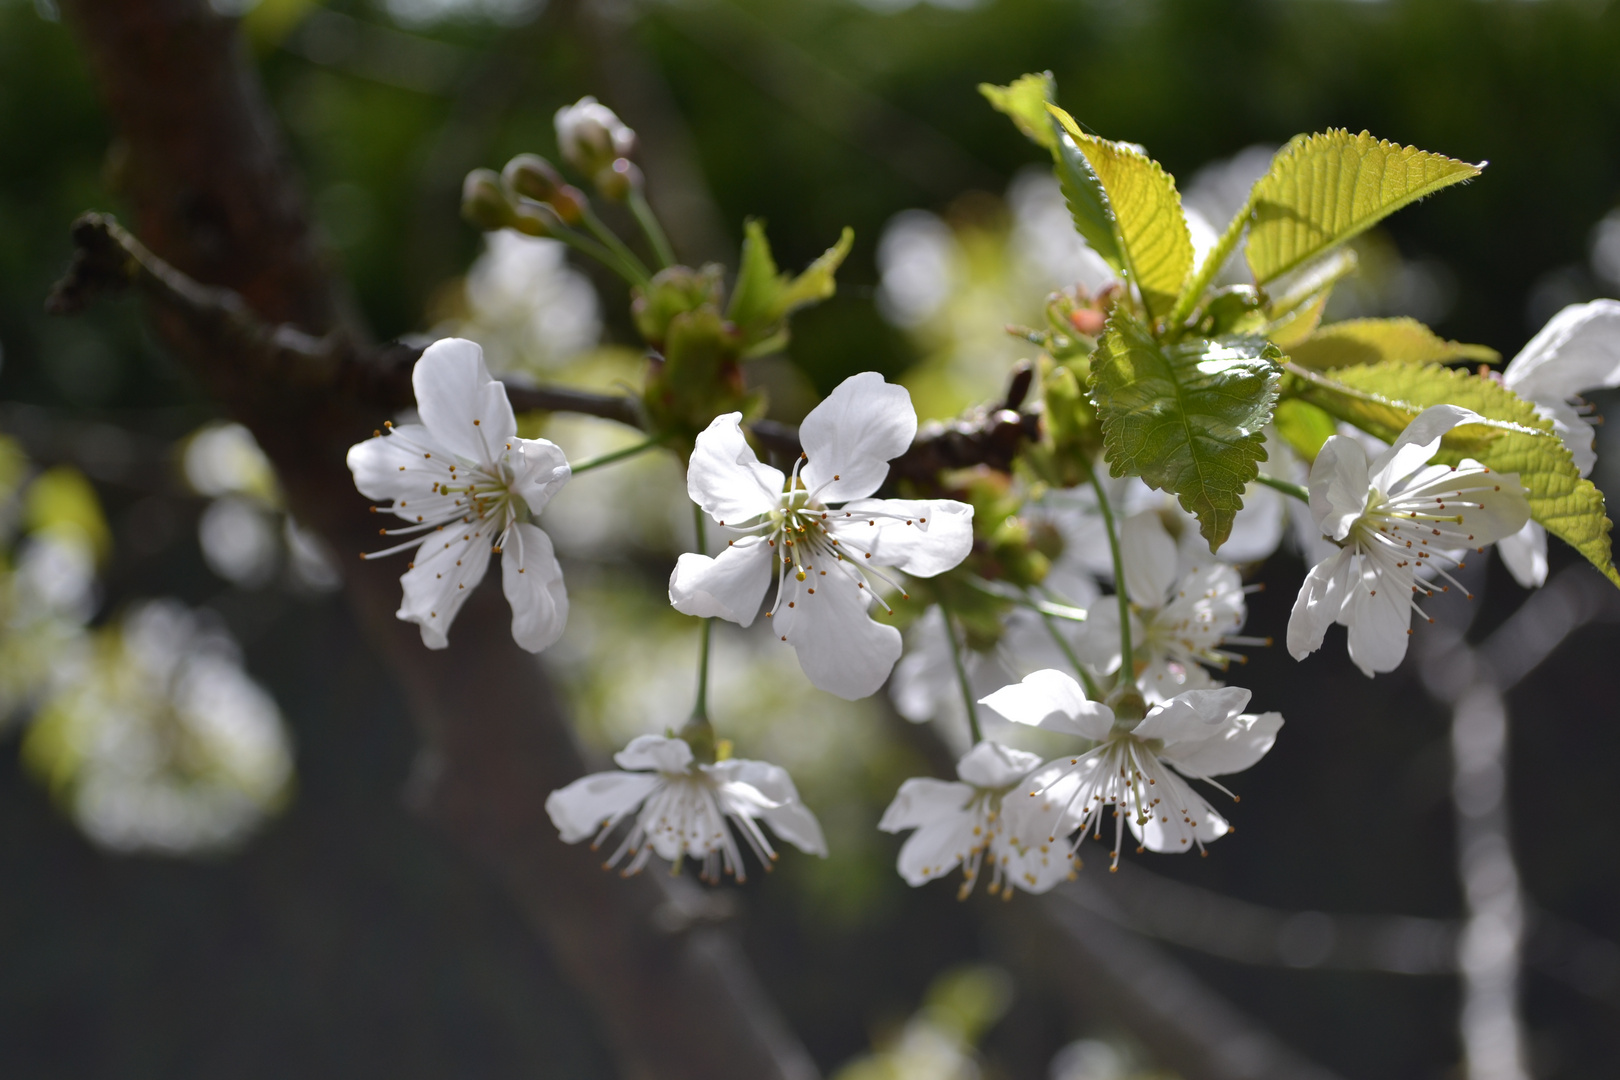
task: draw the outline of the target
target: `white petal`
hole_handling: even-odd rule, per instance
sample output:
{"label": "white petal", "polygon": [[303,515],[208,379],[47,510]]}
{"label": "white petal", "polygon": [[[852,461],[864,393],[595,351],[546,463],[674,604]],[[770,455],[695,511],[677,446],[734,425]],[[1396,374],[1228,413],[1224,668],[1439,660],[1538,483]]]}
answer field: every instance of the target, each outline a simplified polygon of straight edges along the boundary
{"label": "white petal", "polygon": [[956,567],[971,552],[973,508],[956,500],[861,500],[849,503],[827,520],[828,531],[850,550],[846,557],[863,561],[868,553],[872,565],[897,568],[916,577],[931,577]]}
{"label": "white petal", "polygon": [[[1061,839],[1050,839],[1044,833],[1030,841],[1020,836],[1017,844],[1009,837],[993,842],[988,858],[1005,858],[1001,868],[1007,881],[1025,891],[1036,894],[1044,893],[1072,876],[1075,868],[1075,857],[1069,843]],[[1018,825],[1010,816],[1003,821],[1003,830],[1014,830]]]}
{"label": "white petal", "polygon": [[1581,476],[1588,476],[1596,463],[1595,444],[1595,431],[1573,406],[1563,400],[1550,400],[1537,403],[1536,410],[1539,415],[1551,421],[1555,431],[1570,453]]}
{"label": "white petal", "polygon": [[1242,506],[1234,517],[1231,531],[1217,553],[1218,557],[1230,563],[1258,562],[1268,557],[1279,547],[1284,528],[1286,513],[1285,499],[1289,498],[1274,489],[1252,482],[1245,490]]}
{"label": "white petal", "polygon": [[1497,547],[1504,563],[1517,582],[1525,588],[1539,587],[1545,583],[1548,570],[1546,533],[1542,526],[1532,521],[1526,523],[1519,532],[1498,541]]}
{"label": "white petal", "polygon": [[1087,700],[1082,687],[1071,677],[1052,668],[1031,673],[1019,683],[1004,687],[979,702],[1009,721],[1066,733],[1093,740],[1107,738],[1115,716],[1108,706]]}
{"label": "white petal", "polygon": [[512,630],[514,640],[528,652],[538,652],[551,645],[562,635],[567,619],[569,606],[562,570],[556,559],[551,541],[545,532],[531,523],[516,523],[510,529],[502,551],[503,591],[513,611]]}
{"label": "white petal", "polygon": [[1283,716],[1276,711],[1259,714],[1243,714],[1218,727],[1211,736],[1202,740],[1185,742],[1161,752],[1160,757],[1188,776],[1205,777],[1235,773],[1251,767],[1270,750],[1283,723]]}
{"label": "white petal", "polygon": [[1311,468],[1309,486],[1311,514],[1321,532],[1339,541],[1347,536],[1353,522],[1365,510],[1369,487],[1369,472],[1365,450],[1355,438],[1335,434],[1326,440]]}
{"label": "white petal", "polygon": [[455,454],[470,461],[491,462],[501,452],[505,442],[516,434],[516,423],[504,386],[490,376],[478,344],[464,339],[450,338],[435,342],[424,351],[414,367],[412,381],[422,422],[437,441]]}
{"label": "white petal", "polygon": [[1011,748],[987,740],[979,743],[959,760],[956,771],[961,780],[978,788],[999,789],[1011,786],[1034,770],[1041,762],[1040,755]]}
{"label": "white petal", "polygon": [[1348,626],[1348,649],[1351,660],[1370,678],[1377,672],[1392,671],[1399,666],[1406,652],[1409,636],[1413,575],[1410,565],[1393,569],[1365,569],[1361,581],[1352,583],[1349,600],[1340,617]]}
{"label": "white petal", "polygon": [[1211,737],[1219,726],[1229,723],[1247,705],[1251,695],[1249,690],[1238,687],[1225,687],[1216,689],[1185,691],[1161,706],[1154,708],[1131,732],[1139,738],[1160,739],[1168,750],[1184,740],[1199,741]]}
{"label": "white petal", "polygon": [[1147,608],[1161,607],[1177,576],[1178,562],[1176,545],[1165,529],[1158,512],[1148,511],[1133,515],[1124,521],[1120,529],[1120,545],[1124,566],[1127,596],[1137,605]]}
{"label": "white petal", "polygon": [[511,447],[509,453],[514,475],[512,490],[521,496],[532,513],[539,514],[554,495],[571,478],[571,470],[565,455],[560,447],[546,439],[524,439],[514,436],[504,444]]}
{"label": "white petal", "polygon": [[751,536],[735,541],[714,558],[692,552],[680,555],[669,582],[669,600],[677,611],[697,617],[720,617],[747,627],[755,618],[771,578],[773,559],[771,549],[763,538]]}
{"label": "white petal", "polygon": [[689,771],[693,756],[689,745],[683,739],[654,735],[643,735],[635,738],[622,750],[615,754],[614,761],[624,769],[639,770],[654,770],[665,773],[684,773]]}
{"label": "white petal", "polygon": [[1166,770],[1161,770],[1161,782],[1156,789],[1160,802],[1147,822],[1139,825],[1135,814],[1130,814],[1128,820],[1131,831],[1148,850],[1163,853],[1176,853],[1195,849],[1198,840],[1207,843],[1219,838],[1229,832],[1229,824],[1186,781]]}
{"label": "white petal", "polygon": [[434,650],[448,646],[448,631],[458,611],[484,576],[490,558],[492,542],[485,523],[455,522],[442,530],[431,533],[418,549],[411,569],[402,576],[403,598],[396,615],[399,619],[419,623],[423,643]]}
{"label": "white petal", "polygon": [[392,434],[375,436],[351,447],[347,455],[347,463],[360,493],[375,501],[398,500],[430,495],[435,483],[449,478],[448,453],[419,425],[400,425]]}
{"label": "white petal", "polygon": [[1351,549],[1338,549],[1333,555],[1314,566],[1305,579],[1292,610],[1287,633],[1287,645],[1290,656],[1300,661],[1321,647],[1327,628],[1337,621],[1349,592],[1353,562]]}
{"label": "white petal", "polygon": [[[1088,612],[1086,621],[1080,624],[1074,635],[1074,646],[1078,659],[1104,673],[1110,673],[1118,668],[1122,659],[1120,638],[1118,604],[1113,596],[1096,600]],[[1132,612],[1131,621],[1133,642],[1142,640],[1140,619]]]}
{"label": "white petal", "polygon": [[716,417],[696,439],[687,474],[689,497],[716,521],[738,525],[769,513],[780,505],[785,479],[779,470],[761,463],[743,435],[740,424],[741,412],[733,412]]}
{"label": "white petal", "polygon": [[773,804],[762,808],[759,815],[777,836],[809,854],[827,856],[825,839],[816,817],[802,802],[790,776],[785,769],[767,762],[744,759],[732,759],[712,766],[705,766],[705,771],[747,785],[762,795]]}
{"label": "white petal", "polygon": [[595,835],[609,822],[634,811],[662,780],[656,773],[633,773],[613,771],[586,776],[550,793],[545,802],[545,809],[564,842],[574,843]]}
{"label": "white petal", "polygon": [[892,833],[921,826],[950,817],[963,811],[975,795],[973,788],[963,783],[924,777],[909,779],[903,782],[894,799],[884,813],[877,827],[882,831]]}
{"label": "white petal", "polygon": [[1556,314],[1503,370],[1503,383],[1524,397],[1540,403],[1564,400],[1596,388],[1610,388],[1620,385],[1620,300],[1602,299],[1583,304],[1570,305]]}
{"label": "white petal", "polygon": [[1431,460],[1443,436],[1457,426],[1482,421],[1483,417],[1467,409],[1453,405],[1437,405],[1426,408],[1416,415],[1391,446],[1370,463],[1369,485],[1387,493],[1398,479],[1402,479]]}
{"label": "white petal", "polygon": [[868,613],[870,594],[834,567],[824,578],[819,573],[800,583],[789,572],[781,603],[772,618],[774,632],[794,646],[801,667],[813,685],[851,701],[863,698],[879,690],[902,652],[902,639],[898,629],[875,622]]}
{"label": "white petal", "polygon": [[887,477],[889,461],[907,450],[915,436],[918,422],[908,392],[902,387],[888,383],[876,372],[863,372],[845,380],[806,416],[799,428],[800,442],[808,459],[801,472],[806,487],[824,504],[835,504],[872,495]]}
{"label": "white petal", "polygon": [[915,887],[942,876],[953,870],[972,849],[977,840],[972,830],[981,819],[977,813],[961,811],[951,817],[922,825],[903,845],[897,861],[897,869],[907,883]]}

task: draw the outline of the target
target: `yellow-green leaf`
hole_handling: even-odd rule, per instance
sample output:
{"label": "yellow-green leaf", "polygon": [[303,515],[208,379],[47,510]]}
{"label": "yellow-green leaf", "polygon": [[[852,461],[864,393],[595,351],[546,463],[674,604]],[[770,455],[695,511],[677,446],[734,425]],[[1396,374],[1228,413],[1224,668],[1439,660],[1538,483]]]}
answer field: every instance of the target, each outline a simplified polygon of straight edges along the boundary
{"label": "yellow-green leaf", "polygon": [[1350,366],[1389,362],[1420,364],[1466,361],[1493,363],[1501,358],[1496,351],[1485,346],[1460,343],[1441,338],[1415,318],[1402,318],[1348,320],[1322,327],[1288,349],[1290,359],[1305,367],[1323,371]]}
{"label": "yellow-green leaf", "polygon": [[1214,551],[1227,538],[1246,486],[1258,476],[1258,463],[1266,459],[1262,430],[1271,417],[1281,370],[1281,352],[1259,337],[1185,338],[1169,343],[1157,341],[1148,327],[1117,307],[1091,360],[1091,390],[1102,428],[1105,458],[1115,477],[1136,473],[1151,486],[1176,494],[1182,506],[1199,518],[1201,532]]}
{"label": "yellow-green leaf", "polygon": [[1278,402],[1274,411],[1273,424],[1276,431],[1292,449],[1308,462],[1313,462],[1328,438],[1337,433],[1337,425],[1332,416],[1317,407],[1299,399],[1289,399]]}
{"label": "yellow-green leaf", "polygon": [[1608,520],[1601,491],[1580,475],[1569,452],[1548,421],[1536,414],[1534,407],[1491,378],[1444,366],[1386,362],[1320,374],[1292,366],[1289,393],[1386,441],[1393,441],[1416,414],[1428,406],[1449,403],[1467,408],[1489,419],[1487,424],[1470,424],[1454,429],[1443,442],[1437,461],[1454,463],[1468,456],[1501,473],[1516,473],[1527,490],[1533,520],[1578,550],[1618,587],[1620,579],[1612,560]]}
{"label": "yellow-green leaf", "polygon": [[1377,139],[1365,132],[1356,136],[1338,128],[1324,133],[1297,137],[1279,152],[1251,194],[1251,219],[1246,254],[1257,283],[1264,284],[1361,232],[1389,214],[1444,187],[1477,176],[1484,167]]}
{"label": "yellow-green leaf", "polygon": [[1055,98],[1055,84],[1051,72],[1026,74],[1007,86],[981,83],[978,89],[994,108],[1008,116],[1025,136],[1049,151],[1055,152],[1058,141],[1045,106]]}
{"label": "yellow-green leaf", "polygon": [[1159,316],[1169,313],[1192,270],[1193,247],[1173,178],[1137,147],[1097,138],[1082,131],[1070,115],[1055,106],[1047,106],[1085,158],[1102,189],[1125,265],[1126,276],[1137,288],[1150,315]]}

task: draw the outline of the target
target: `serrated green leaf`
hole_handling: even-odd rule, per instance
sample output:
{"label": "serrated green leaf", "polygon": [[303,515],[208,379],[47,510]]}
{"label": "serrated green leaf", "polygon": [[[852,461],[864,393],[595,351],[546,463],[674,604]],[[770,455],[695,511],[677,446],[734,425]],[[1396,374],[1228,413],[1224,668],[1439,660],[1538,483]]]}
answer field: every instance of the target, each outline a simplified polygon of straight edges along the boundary
{"label": "serrated green leaf", "polygon": [[1352,366],[1388,362],[1422,364],[1467,361],[1494,363],[1501,358],[1496,351],[1485,346],[1460,343],[1441,338],[1421,322],[1411,318],[1348,320],[1321,327],[1288,350],[1290,359],[1307,368],[1323,371]]}
{"label": "serrated green leaf", "polygon": [[1105,457],[1115,477],[1137,473],[1150,485],[1176,494],[1182,506],[1198,517],[1201,533],[1214,549],[1227,538],[1246,486],[1258,475],[1258,463],[1266,459],[1262,430],[1271,417],[1281,370],[1281,353],[1266,340],[1250,337],[1212,339],[1188,337],[1172,343],[1157,342],[1148,327],[1117,308],[1092,359],[1091,391],[1102,427]]}
{"label": "serrated green leaf", "polygon": [[1276,431],[1292,449],[1308,462],[1313,462],[1328,438],[1337,433],[1337,425],[1333,417],[1321,409],[1302,400],[1290,399],[1278,402],[1275,408],[1272,422]]}
{"label": "serrated green leaf", "polygon": [[1264,327],[1263,335],[1286,351],[1314,333],[1323,315],[1330,292],[1323,291],[1280,318]]}
{"label": "serrated green leaf", "polygon": [[1477,176],[1485,164],[1476,165],[1373,138],[1367,131],[1353,136],[1341,128],[1323,133],[1297,137],[1279,152],[1251,195],[1251,219],[1245,252],[1257,283],[1262,285],[1360,233],[1389,214],[1444,187]]}
{"label": "serrated green leaf", "polygon": [[1026,74],[1005,87],[983,82],[978,88],[994,108],[1008,116],[1024,135],[1047,150],[1056,152],[1057,137],[1046,109],[1047,103],[1055,100],[1055,84],[1051,72]]}
{"label": "serrated green leaf", "polygon": [[1531,405],[1493,379],[1442,366],[1388,362],[1321,373],[1290,366],[1289,393],[1384,440],[1393,441],[1416,414],[1428,406],[1446,403],[1460,405],[1488,418],[1489,423],[1465,425],[1448,434],[1435,460],[1453,464],[1468,456],[1499,472],[1517,474],[1526,489],[1533,519],[1578,550],[1618,587],[1620,578],[1613,563],[1609,535],[1611,527],[1600,490],[1580,476],[1570,454],[1548,420],[1542,419]]}
{"label": "serrated green leaf", "polygon": [[1082,131],[1070,115],[1055,106],[1048,106],[1068,137],[1083,154],[1103,192],[1105,207],[1124,262],[1126,280],[1135,284],[1150,315],[1163,316],[1171,310],[1192,270],[1193,247],[1173,178],[1137,147],[1098,138]]}
{"label": "serrated green leaf", "polygon": [[1054,171],[1073,222],[1079,234],[1118,276],[1125,277],[1127,265],[1117,232],[1113,214],[1101,183],[1088,160],[1054,115],[1052,119]]}

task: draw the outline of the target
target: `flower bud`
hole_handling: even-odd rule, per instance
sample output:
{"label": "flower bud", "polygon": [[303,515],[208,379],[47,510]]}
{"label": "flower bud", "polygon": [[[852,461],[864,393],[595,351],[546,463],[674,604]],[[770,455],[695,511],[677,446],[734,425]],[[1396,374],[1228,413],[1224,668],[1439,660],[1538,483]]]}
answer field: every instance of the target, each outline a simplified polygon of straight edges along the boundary
{"label": "flower bud", "polygon": [[627,159],[621,157],[613,161],[609,167],[601,170],[595,175],[594,180],[598,192],[606,199],[617,202],[622,201],[634,190],[639,190],[643,183],[643,176],[639,167]]}
{"label": "flower bud", "polygon": [[533,153],[524,153],[516,156],[509,161],[502,172],[502,178],[508,189],[517,194],[541,202],[550,202],[555,193],[564,186],[563,178],[549,161]]}
{"label": "flower bud", "polygon": [[499,176],[489,169],[475,169],[465,177],[462,196],[462,214],[465,219],[480,229],[486,231],[496,231],[513,223],[513,207],[507,198]]}
{"label": "flower bud", "polygon": [[513,210],[511,219],[508,223],[513,229],[526,235],[537,237],[545,237],[552,234],[557,215],[548,205],[525,199]]}
{"label": "flower bud", "polygon": [[585,175],[594,176],[611,165],[616,158],[626,157],[634,151],[636,140],[635,133],[619,119],[614,112],[591,96],[585,96],[573,105],[558,110],[555,116],[555,125],[559,148],[564,160]]}

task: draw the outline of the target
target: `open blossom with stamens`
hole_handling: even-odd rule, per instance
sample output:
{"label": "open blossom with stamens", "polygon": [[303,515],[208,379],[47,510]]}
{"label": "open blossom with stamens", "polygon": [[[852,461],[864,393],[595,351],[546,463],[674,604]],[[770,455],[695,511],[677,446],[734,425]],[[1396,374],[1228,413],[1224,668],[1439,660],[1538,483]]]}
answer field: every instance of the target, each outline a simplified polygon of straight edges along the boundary
{"label": "open blossom with stamens", "polygon": [[629,858],[621,873],[628,877],[640,871],[653,854],[675,864],[687,856],[700,863],[703,881],[717,882],[723,873],[746,881],[738,833],[768,870],[777,856],[759,824],[764,821],[776,835],[810,854],[826,856],[826,845],[816,817],[802,804],[788,772],[767,762],[731,759],[709,764],[697,764],[689,744],[678,738],[647,735],[636,738],[614,758],[624,771],[603,772],[581,778],[549,795],[544,806],[564,841],[571,844],[592,837],[592,848],[600,847],[619,824],[633,817],[632,825],[604,865],[611,868]]}
{"label": "open blossom with stamens", "polygon": [[[1245,659],[1227,648],[1233,645],[1265,645],[1269,639],[1237,636],[1246,618],[1245,590],[1237,570],[1204,551],[1202,560],[1182,571],[1178,545],[1167,533],[1157,512],[1147,511],[1127,517],[1120,528],[1126,592],[1131,602],[1131,636],[1138,684],[1149,701],[1162,702],[1185,690],[1217,685],[1203,664],[1225,669],[1231,661]],[[1106,672],[1116,670],[1121,662],[1118,604],[1112,601],[1096,601],[1076,638],[1075,648],[1080,659]]]}
{"label": "open blossom with stamens", "polygon": [[[1502,372],[1502,384],[1535,405],[1538,414],[1551,421],[1557,434],[1570,451],[1581,476],[1588,476],[1596,463],[1593,429],[1584,414],[1590,411],[1578,398],[1590,390],[1620,387],[1620,300],[1601,299],[1566,307],[1549,320]],[[1497,546],[1505,564],[1520,584],[1529,587],[1543,585],[1547,575],[1546,532],[1540,524],[1528,521],[1518,533],[1500,540]]]}
{"label": "open blossom with stamens", "polygon": [[520,439],[504,386],[490,377],[477,343],[455,338],[437,341],[423,352],[412,374],[421,424],[395,425],[350,449],[347,460],[359,491],[410,524],[381,533],[410,538],[394,547],[362,556],[372,558],[418,548],[402,583],[404,596],[396,617],[419,624],[422,639],[429,648],[446,648],[448,630],[462,604],[484,576],[492,553],[501,554],[504,592],[513,610],[512,633],[518,645],[535,653],[555,642],[564,628],[569,607],[561,570],[548,537],[532,520],[570,477],[570,469],[562,450],[545,439]]}
{"label": "open blossom with stamens", "polygon": [[1394,670],[1405,656],[1411,613],[1418,609],[1412,594],[1433,592],[1418,575],[1419,568],[1455,585],[1446,564],[1460,569],[1462,554],[1518,532],[1529,519],[1529,507],[1517,475],[1496,473],[1470,458],[1455,466],[1429,464],[1446,432],[1459,425],[1483,421],[1479,415],[1456,405],[1437,405],[1421,411],[1387,450],[1369,462],[1360,442],[1341,434],[1328,438],[1312,467],[1309,487],[1311,512],[1323,534],[1340,548],[1307,574],[1291,615],[1287,640],[1290,654],[1301,660],[1321,646],[1327,627],[1335,622],[1347,626],[1349,656],[1366,675]]}
{"label": "open blossom with stamens", "polygon": [[957,764],[958,782],[927,778],[906,779],[878,825],[886,833],[915,829],[901,849],[897,869],[910,885],[917,886],[962,867],[963,879],[957,896],[965,900],[988,863],[991,877],[988,892],[1011,899],[1013,885],[1033,893],[1045,892],[1072,874],[1073,851],[1053,838],[1051,807],[1025,797],[1022,781],[1042,763],[1040,756],[985,740],[972,748]]}
{"label": "open blossom with stamens", "polygon": [[1104,814],[1111,806],[1114,820],[1113,865],[1116,869],[1126,826],[1144,849],[1168,854],[1199,848],[1229,832],[1231,827],[1188,782],[1189,777],[1215,784],[1211,777],[1237,772],[1252,766],[1269,751],[1284,720],[1279,713],[1245,714],[1251,692],[1237,687],[1187,691],[1151,709],[1141,721],[1118,720],[1110,706],[1087,700],[1079,683],[1059,670],[1042,670],[983,699],[982,703],[1006,719],[1095,741],[1097,745],[1079,756],[1054,761],[1033,772],[1025,783],[1031,801],[1040,801],[1050,836],[1061,837],[1078,826],[1080,841],[1090,831],[1100,840]]}
{"label": "open blossom with stamens", "polygon": [[743,437],[740,412],[718,416],[698,438],[688,471],[689,496],[712,518],[738,535],[716,559],[700,553],[682,554],[669,582],[670,602],[682,613],[751,625],[777,568],[780,582],[767,615],[778,638],[793,645],[804,671],[814,685],[852,701],[876,692],[901,654],[901,635],[895,628],[875,622],[868,614],[874,595],[873,579],[895,585],[879,568],[894,568],[917,577],[932,577],[959,564],[972,546],[972,507],[953,500],[870,499],[888,474],[888,461],[909,447],[918,426],[907,391],[870,372],[846,378],[799,426],[803,453],[789,476],[759,461]]}

